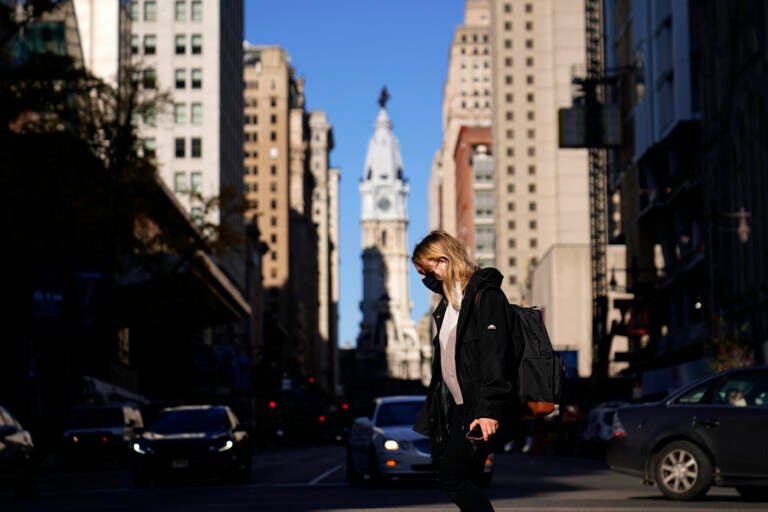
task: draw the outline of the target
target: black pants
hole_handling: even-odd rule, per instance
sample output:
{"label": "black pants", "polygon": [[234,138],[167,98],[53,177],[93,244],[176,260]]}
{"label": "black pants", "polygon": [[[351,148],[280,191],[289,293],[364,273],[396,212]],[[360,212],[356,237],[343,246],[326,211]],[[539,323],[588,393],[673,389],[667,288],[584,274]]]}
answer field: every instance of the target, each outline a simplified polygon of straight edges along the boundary
{"label": "black pants", "polygon": [[449,437],[440,461],[439,478],[440,484],[447,494],[456,504],[462,512],[493,512],[493,508],[489,500],[477,484],[482,477],[485,461],[490,451],[487,443],[483,441],[470,441],[465,438],[465,433],[468,425],[474,418],[465,418],[463,406],[456,406],[451,414]]}

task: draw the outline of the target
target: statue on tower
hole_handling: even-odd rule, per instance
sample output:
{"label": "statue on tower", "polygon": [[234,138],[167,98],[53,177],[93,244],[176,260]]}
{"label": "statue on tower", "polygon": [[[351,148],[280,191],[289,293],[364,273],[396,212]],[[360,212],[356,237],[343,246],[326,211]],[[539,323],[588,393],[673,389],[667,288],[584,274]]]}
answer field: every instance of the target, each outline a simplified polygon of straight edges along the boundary
{"label": "statue on tower", "polygon": [[390,96],[387,90],[387,87],[383,85],[378,102],[381,107],[381,108],[385,108],[388,100]]}

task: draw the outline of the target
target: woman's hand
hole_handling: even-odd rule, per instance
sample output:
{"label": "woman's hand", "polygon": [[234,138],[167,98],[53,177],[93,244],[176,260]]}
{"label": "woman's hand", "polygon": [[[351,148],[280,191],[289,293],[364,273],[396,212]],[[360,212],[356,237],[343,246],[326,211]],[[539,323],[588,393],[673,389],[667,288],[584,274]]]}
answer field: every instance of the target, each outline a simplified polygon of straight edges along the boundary
{"label": "woman's hand", "polygon": [[469,430],[472,430],[475,426],[479,425],[481,430],[483,434],[483,440],[486,441],[498,430],[499,423],[497,420],[490,418],[477,418],[471,422],[469,426]]}

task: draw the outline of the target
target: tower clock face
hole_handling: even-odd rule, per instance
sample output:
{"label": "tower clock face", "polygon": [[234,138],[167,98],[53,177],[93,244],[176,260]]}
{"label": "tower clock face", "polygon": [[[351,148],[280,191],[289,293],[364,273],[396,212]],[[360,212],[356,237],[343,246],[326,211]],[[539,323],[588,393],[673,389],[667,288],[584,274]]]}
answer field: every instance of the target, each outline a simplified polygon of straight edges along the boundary
{"label": "tower clock face", "polygon": [[383,197],[379,199],[377,204],[378,208],[382,211],[386,211],[390,208],[391,204],[390,200],[385,197]]}

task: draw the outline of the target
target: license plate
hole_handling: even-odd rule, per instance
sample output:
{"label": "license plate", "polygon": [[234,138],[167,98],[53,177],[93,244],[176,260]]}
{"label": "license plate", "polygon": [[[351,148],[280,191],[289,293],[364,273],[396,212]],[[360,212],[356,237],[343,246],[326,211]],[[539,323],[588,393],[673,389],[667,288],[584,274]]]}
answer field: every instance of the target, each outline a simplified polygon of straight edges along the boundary
{"label": "license plate", "polygon": [[172,465],[171,463],[172,468],[179,469],[188,468],[189,466],[189,460],[185,459],[177,459],[172,461]]}

